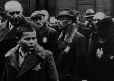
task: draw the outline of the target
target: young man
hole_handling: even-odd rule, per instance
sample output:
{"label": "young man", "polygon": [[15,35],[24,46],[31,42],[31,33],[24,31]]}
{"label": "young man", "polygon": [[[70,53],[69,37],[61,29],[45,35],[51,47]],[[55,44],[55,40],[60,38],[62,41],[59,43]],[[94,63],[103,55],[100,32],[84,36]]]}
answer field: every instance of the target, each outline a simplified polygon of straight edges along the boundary
{"label": "young man", "polygon": [[86,57],[86,50],[85,41],[86,43],[84,36],[78,32],[76,26],[74,24],[76,21],[76,17],[75,19],[74,12],[72,10],[68,9],[63,9],[60,13],[59,11],[59,16],[57,17],[58,19],[59,25],[62,30],[62,31],[58,39],[58,53],[57,68],[59,76],[59,80],[62,81],[80,81],[85,78],[83,78],[84,72],[84,68],[83,70],[84,66]]}
{"label": "young man", "polygon": [[40,47],[38,43],[37,44],[36,32],[34,28],[30,27],[24,25],[24,27],[19,27],[17,30],[17,34],[18,40],[19,38],[18,44],[17,46],[13,48],[5,54],[6,60],[5,72],[4,70],[2,81],[58,81],[58,77],[56,68],[53,57],[52,53],[49,51],[45,50],[41,47]]}

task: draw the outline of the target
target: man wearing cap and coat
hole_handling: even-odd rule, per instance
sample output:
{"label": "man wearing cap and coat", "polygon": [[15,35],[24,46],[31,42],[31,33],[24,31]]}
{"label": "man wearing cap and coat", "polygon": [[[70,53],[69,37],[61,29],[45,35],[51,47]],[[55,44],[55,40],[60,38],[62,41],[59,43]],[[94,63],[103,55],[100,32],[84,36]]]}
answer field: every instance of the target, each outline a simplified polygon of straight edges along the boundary
{"label": "man wearing cap and coat", "polygon": [[74,23],[75,23],[76,20],[74,16],[74,12],[72,10],[68,9],[63,9],[59,14],[59,16],[57,17],[59,24],[59,25],[62,30],[62,31],[58,39],[58,54],[57,67],[59,78],[60,81],[82,81],[80,80],[84,79],[84,73],[85,71],[84,66],[86,58],[86,49],[85,42],[86,44],[85,37],[83,35],[78,32],[76,27]]}
{"label": "man wearing cap and coat", "polygon": [[96,23],[96,28],[97,26],[96,32],[93,33],[96,33],[92,35],[90,41],[88,54],[88,58],[87,67],[88,65],[87,75],[88,81],[113,81],[114,79],[114,27],[113,22],[111,17],[107,17],[103,19]]}
{"label": "man wearing cap and coat", "polygon": [[53,28],[49,27],[49,22],[47,20],[49,16],[48,12],[45,10],[40,10],[42,11],[37,11],[33,12],[31,16],[30,15],[30,19],[40,28],[40,33],[42,37],[41,42],[42,40],[42,44],[41,45],[44,49],[49,50],[53,53],[54,57],[55,58],[56,58],[57,52],[57,41],[58,35],[57,31]]}

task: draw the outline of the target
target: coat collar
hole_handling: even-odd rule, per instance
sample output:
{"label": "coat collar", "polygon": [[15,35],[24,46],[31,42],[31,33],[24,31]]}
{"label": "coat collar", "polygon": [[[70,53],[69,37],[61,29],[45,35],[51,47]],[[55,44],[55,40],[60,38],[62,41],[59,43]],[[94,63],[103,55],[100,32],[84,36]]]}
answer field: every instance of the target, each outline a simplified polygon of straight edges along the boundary
{"label": "coat collar", "polygon": [[25,61],[23,65],[21,70],[19,71],[19,64],[17,60],[18,53],[16,53],[20,46],[21,45],[17,45],[17,46],[13,48],[9,51],[7,52],[9,53],[5,54],[5,57],[7,57],[7,61],[10,62],[11,65],[19,72],[18,76],[18,77],[25,73],[26,72],[33,67],[41,62],[45,59],[45,52],[43,48],[41,46],[37,45],[35,50],[36,50],[34,53],[30,54],[26,60]]}
{"label": "coat collar", "polygon": [[[65,36],[64,41],[68,43],[72,43],[72,41],[77,31],[77,28],[74,26],[70,26],[72,27],[69,27],[68,31]],[[59,40],[63,35],[63,31],[62,31],[59,37]]]}

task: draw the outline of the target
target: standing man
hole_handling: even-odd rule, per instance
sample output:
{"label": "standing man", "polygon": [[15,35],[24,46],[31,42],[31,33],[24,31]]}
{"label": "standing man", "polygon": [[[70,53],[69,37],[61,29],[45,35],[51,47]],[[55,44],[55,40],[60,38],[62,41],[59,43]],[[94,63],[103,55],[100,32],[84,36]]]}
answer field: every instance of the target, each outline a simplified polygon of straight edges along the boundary
{"label": "standing man", "polygon": [[59,11],[59,16],[57,17],[59,24],[59,25],[62,30],[62,31],[58,39],[58,54],[57,67],[59,78],[60,81],[80,81],[85,78],[83,78],[84,72],[84,66],[86,58],[86,49],[85,42],[86,44],[85,37],[77,31],[77,29],[74,24],[76,21],[76,17],[75,19],[74,12],[72,10],[68,9],[63,9],[60,13]]}
{"label": "standing man", "polygon": [[26,25],[22,25],[24,26],[18,28],[17,31],[17,35],[15,36],[19,38],[18,43],[18,45],[10,50],[5,54],[6,60],[6,64],[5,69],[3,75],[2,81],[58,81],[58,77],[56,67],[54,61],[54,60],[52,52],[48,51],[49,50],[44,50],[37,42],[37,38],[35,29],[30,26]]}
{"label": "standing man", "polygon": [[106,17],[104,18],[98,22],[96,24],[97,28],[95,33],[94,31],[95,34],[91,36],[89,47],[88,56],[88,67],[89,67],[87,72],[88,74],[88,81],[113,81],[114,79],[114,27],[113,22],[111,17]]}
{"label": "standing man", "polygon": [[40,32],[42,36],[42,44],[41,45],[44,49],[49,50],[54,54],[54,57],[56,57],[57,51],[57,41],[58,35],[57,31],[53,28],[49,27],[49,22],[47,20],[49,16],[48,12],[44,10],[40,10],[42,11],[37,11],[33,12],[31,16],[30,17],[35,24],[40,28]]}

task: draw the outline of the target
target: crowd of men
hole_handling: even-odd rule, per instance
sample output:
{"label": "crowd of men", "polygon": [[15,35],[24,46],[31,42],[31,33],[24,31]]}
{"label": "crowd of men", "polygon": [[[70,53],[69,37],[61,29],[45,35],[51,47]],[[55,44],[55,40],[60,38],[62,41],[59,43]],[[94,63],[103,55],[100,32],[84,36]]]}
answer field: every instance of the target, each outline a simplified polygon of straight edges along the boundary
{"label": "crowd of men", "polygon": [[32,13],[30,17],[27,17],[23,16],[23,9],[21,4],[17,1],[12,0],[5,3],[4,8],[0,8],[0,63],[0,80],[3,81],[114,81],[114,28],[114,24],[112,16],[108,16],[102,12],[99,12],[95,13],[93,9],[87,9],[85,16],[84,16],[86,19],[85,23],[81,23],[80,15],[79,11],[75,10],[67,9],[63,9],[60,11],[58,16],[54,17],[50,17],[48,11],[44,10],[39,10]]}

